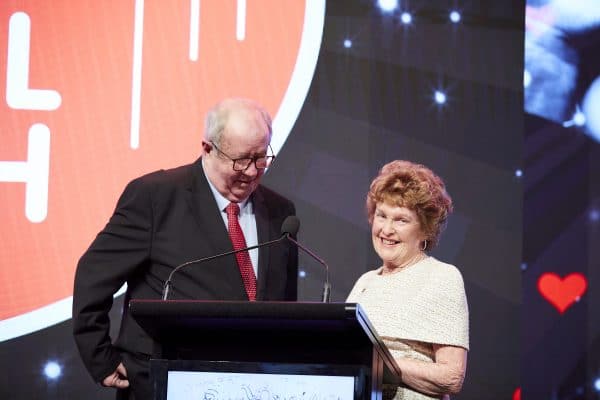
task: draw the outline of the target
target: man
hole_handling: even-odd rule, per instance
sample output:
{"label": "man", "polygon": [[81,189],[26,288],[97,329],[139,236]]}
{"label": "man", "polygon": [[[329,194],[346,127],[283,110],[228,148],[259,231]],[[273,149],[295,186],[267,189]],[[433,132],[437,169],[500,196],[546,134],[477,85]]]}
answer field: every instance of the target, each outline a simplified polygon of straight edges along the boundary
{"label": "man", "polygon": [[[185,262],[279,238],[282,222],[287,216],[295,214],[294,204],[258,183],[273,158],[269,145],[272,132],[270,115],[254,101],[243,99],[227,99],[218,104],[207,115],[202,157],[194,163],[169,170],[161,170],[136,179],[129,183],[120,198],[111,219],[79,261],[75,278],[73,305],[74,336],[83,360],[93,378],[101,384],[119,389],[117,398],[142,399],[152,398],[148,360],[152,350],[152,341],[130,316],[127,305],[130,299],[160,299],[164,283],[172,269]],[[284,241],[273,245],[204,263],[187,266],[175,274],[169,298],[216,300],[297,300],[297,250]],[[119,335],[113,345],[109,336],[109,313],[113,295],[126,281],[127,289]]]}

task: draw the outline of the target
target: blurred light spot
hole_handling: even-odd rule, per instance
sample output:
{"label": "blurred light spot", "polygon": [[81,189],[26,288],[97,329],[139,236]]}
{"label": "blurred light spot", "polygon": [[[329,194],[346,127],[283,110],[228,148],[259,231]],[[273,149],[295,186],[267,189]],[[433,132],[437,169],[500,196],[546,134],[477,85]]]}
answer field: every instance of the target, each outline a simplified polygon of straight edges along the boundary
{"label": "blurred light spot", "polygon": [[387,13],[389,13],[395,10],[398,6],[398,0],[378,0],[377,4],[381,10]]}
{"label": "blurred light spot", "polygon": [[411,23],[412,22],[412,18],[411,14],[407,12],[403,12],[401,15],[400,19],[403,24],[407,25]]}
{"label": "blurred light spot", "polygon": [[573,123],[577,126],[584,126],[586,121],[586,118],[583,112],[580,111],[582,110],[577,109],[573,116]]}
{"label": "blurred light spot", "polygon": [[581,107],[582,107],[582,111],[586,117],[586,133],[596,141],[600,142],[600,112],[597,111],[600,109],[600,76],[598,76],[592,83],[584,96]]}
{"label": "blurred light spot", "polygon": [[589,213],[589,217],[590,221],[594,222],[598,222],[600,219],[600,210],[596,209],[592,209]]}
{"label": "blurred light spot", "polygon": [[458,11],[454,10],[450,12],[449,17],[449,18],[451,22],[456,23],[460,22],[461,18],[461,14]]}
{"label": "blurred light spot", "polygon": [[523,80],[524,88],[528,88],[531,83],[532,78],[530,73],[529,71],[525,69],[524,72],[524,78]]}
{"label": "blurred light spot", "polygon": [[46,377],[53,380],[58,378],[61,374],[61,368],[59,364],[53,361],[48,361],[50,362],[47,362],[44,368],[44,373]]}
{"label": "blurred light spot", "polygon": [[446,95],[443,91],[437,90],[436,90],[434,94],[434,101],[439,105],[443,105],[445,104],[447,100],[447,96]]}
{"label": "blurred light spot", "polygon": [[521,169],[517,169],[515,172],[515,176],[519,178],[522,177],[523,173]]}
{"label": "blurred light spot", "polygon": [[523,271],[527,270],[528,266],[528,264],[523,262],[522,264],[521,262],[521,270]]}
{"label": "blurred light spot", "polygon": [[305,278],[306,276],[306,272],[303,270],[299,270],[299,273],[298,274],[300,278]]}
{"label": "blurred light spot", "polygon": [[568,128],[575,126],[580,127],[584,126],[586,123],[586,117],[584,113],[580,110],[578,106],[577,106],[575,111],[571,119],[563,122],[563,127]]}
{"label": "blurred light spot", "polygon": [[596,380],[594,382],[594,389],[598,392],[600,392],[600,378],[596,378]]}
{"label": "blurred light spot", "polygon": [[352,46],[352,41],[349,39],[345,39],[343,43],[344,47],[347,48],[351,48]]}

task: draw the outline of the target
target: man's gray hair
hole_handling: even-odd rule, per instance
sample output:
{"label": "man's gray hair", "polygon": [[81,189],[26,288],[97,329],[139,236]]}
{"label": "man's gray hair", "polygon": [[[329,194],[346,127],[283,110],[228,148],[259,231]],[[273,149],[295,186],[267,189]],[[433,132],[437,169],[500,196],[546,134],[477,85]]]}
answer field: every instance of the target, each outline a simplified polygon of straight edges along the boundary
{"label": "man's gray hair", "polygon": [[253,100],[241,98],[230,98],[222,101],[215,105],[207,114],[205,121],[205,137],[207,141],[211,141],[217,145],[220,145],[222,133],[226,125],[231,112],[241,108],[252,109],[258,111],[261,115],[268,128],[270,137],[272,134],[272,120],[267,110],[263,108],[260,104]]}

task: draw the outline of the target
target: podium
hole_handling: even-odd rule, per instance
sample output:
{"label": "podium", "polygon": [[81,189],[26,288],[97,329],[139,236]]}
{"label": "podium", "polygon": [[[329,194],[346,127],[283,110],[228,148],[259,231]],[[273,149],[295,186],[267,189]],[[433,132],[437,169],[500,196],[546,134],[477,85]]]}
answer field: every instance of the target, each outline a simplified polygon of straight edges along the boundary
{"label": "podium", "polygon": [[177,398],[206,398],[210,399],[257,398],[358,399],[381,399],[382,382],[400,384],[400,370],[359,305],[354,303],[264,302],[228,301],[132,300],[129,305],[132,316],[154,341],[154,349],[151,361],[151,378],[156,400],[171,400]]}

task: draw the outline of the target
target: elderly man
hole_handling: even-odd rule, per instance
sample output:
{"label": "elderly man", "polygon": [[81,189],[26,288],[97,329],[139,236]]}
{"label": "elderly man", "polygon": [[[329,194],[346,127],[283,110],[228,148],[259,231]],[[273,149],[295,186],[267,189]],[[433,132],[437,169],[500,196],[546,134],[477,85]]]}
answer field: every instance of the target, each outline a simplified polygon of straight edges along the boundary
{"label": "elderly man", "polygon": [[[270,115],[256,102],[245,99],[227,99],[216,105],[207,115],[202,157],[192,164],[154,172],[136,179],[129,183],[120,198],[113,215],[80,260],[76,271],[73,302],[74,336],[83,360],[93,378],[105,386],[117,387],[117,398],[141,399],[152,398],[148,362],[153,342],[130,316],[126,305],[130,299],[160,299],[163,286],[173,268],[185,262],[278,238],[283,220],[296,212],[291,202],[259,184],[264,172],[274,158],[269,144],[272,132]],[[216,300],[297,300],[297,250],[284,241],[276,245],[217,259],[200,265],[191,265],[179,271],[173,281],[170,298]],[[109,313],[113,295],[123,284],[127,283],[126,299],[119,334],[113,344],[109,335]]]}

